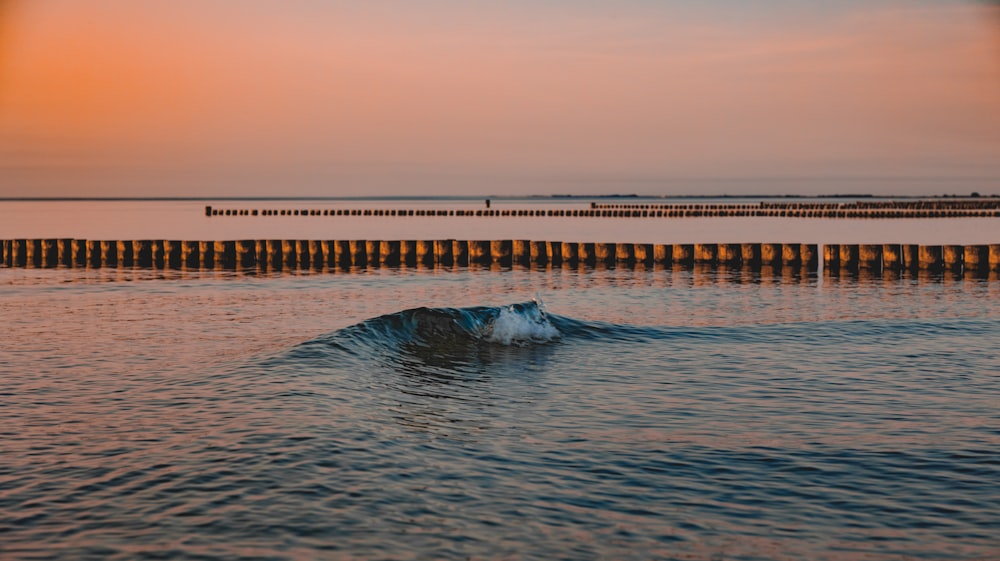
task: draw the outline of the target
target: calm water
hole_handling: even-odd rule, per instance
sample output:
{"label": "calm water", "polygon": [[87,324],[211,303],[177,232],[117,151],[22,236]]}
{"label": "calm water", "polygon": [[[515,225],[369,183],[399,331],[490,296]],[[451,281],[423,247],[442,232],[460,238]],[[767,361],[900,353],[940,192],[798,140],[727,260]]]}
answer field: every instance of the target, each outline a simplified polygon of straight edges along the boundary
{"label": "calm water", "polygon": [[959,278],[870,278],[760,277],[743,272],[649,270],[376,270],[345,274],[240,275],[233,273],[0,269],[0,313],[5,325],[0,361],[0,559],[858,559],[995,559],[1000,557],[1000,283]]}
{"label": "calm water", "polygon": [[[289,209],[319,210],[388,208],[393,209],[473,210],[485,208],[483,199],[406,200],[276,201],[0,201],[0,239],[35,238],[223,240],[246,239],[354,239],[421,240],[444,239],[529,239],[539,241],[655,243],[897,243],[931,245],[956,244],[991,244],[1000,242],[1000,220],[993,218],[861,219],[826,219],[762,217],[616,218],[546,217],[455,217],[273,216],[205,217],[204,206],[232,210]],[[547,199],[494,199],[491,209],[589,209],[589,200]],[[607,199],[600,202],[665,204],[669,203],[759,203],[761,199]],[[851,198],[820,200],[827,203],[858,201]]]}

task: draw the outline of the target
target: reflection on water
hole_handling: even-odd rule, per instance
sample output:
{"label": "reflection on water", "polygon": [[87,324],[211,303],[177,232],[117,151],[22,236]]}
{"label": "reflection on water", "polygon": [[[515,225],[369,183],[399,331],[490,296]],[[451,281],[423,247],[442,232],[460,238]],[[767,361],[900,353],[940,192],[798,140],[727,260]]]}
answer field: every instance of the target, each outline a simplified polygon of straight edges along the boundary
{"label": "reflection on water", "polygon": [[[1000,443],[996,346],[1000,296],[998,283],[946,272],[936,276],[783,271],[770,275],[739,269],[511,269],[500,272],[484,269],[374,269],[345,274],[87,270],[0,270],[0,314],[8,325],[0,360],[0,524],[2,557],[251,559],[378,558],[712,559],[733,558],[896,560],[902,558],[986,559],[997,551],[998,472],[994,452]],[[517,319],[514,337],[493,337],[505,309]],[[538,295],[546,302],[546,315],[530,302]]]}
{"label": "reflection on water", "polygon": [[427,348],[408,345],[398,363],[381,381],[387,390],[397,396],[393,403],[387,405],[398,423],[406,427],[461,438],[489,429],[497,415],[490,411],[495,408],[509,408],[526,397],[516,388],[536,382],[532,377],[542,375],[554,350],[550,346],[508,347],[489,345],[471,349],[454,349],[438,354]]}
{"label": "reflection on water", "polygon": [[395,276],[452,275],[513,272],[520,274],[530,273],[538,277],[594,276],[594,283],[610,283],[618,276],[629,279],[656,276],[668,283],[684,281],[697,284],[734,284],[815,283],[840,280],[856,283],[887,282],[997,282],[1000,278],[1000,272],[981,269],[919,269],[897,268],[876,269],[854,268],[825,268],[818,271],[796,266],[733,267],[708,263],[696,263],[692,265],[649,265],[638,263],[633,265],[575,264],[542,264],[503,266],[498,264],[486,265],[421,265],[414,267],[392,267],[326,266],[301,269],[290,269],[259,267],[231,269],[171,268],[153,269],[137,267],[123,268],[61,268],[57,274],[50,269],[24,268],[1,268],[0,284],[26,286],[45,285],[57,278],[61,283],[88,283],[166,280],[219,280],[249,278],[305,278],[320,275],[384,275]]}
{"label": "reflection on water", "polygon": [[[0,201],[0,239],[163,240],[365,240],[520,239],[583,242],[649,243],[745,243],[848,244],[899,243],[929,245],[953,244],[964,245],[997,243],[1000,238],[1000,220],[991,218],[835,219],[763,217],[621,218],[537,217],[513,216],[486,218],[447,216],[380,217],[376,216],[309,216],[212,218],[204,216],[204,207],[213,201]],[[494,209],[588,209],[590,201],[583,199],[511,199],[494,201]],[[481,209],[482,200],[453,199],[449,200],[408,200],[402,206],[420,209]],[[313,201],[308,206],[329,209],[364,206],[397,209],[401,201]],[[741,199],[700,199],[698,203],[733,203]],[[662,203],[664,199],[647,199],[651,203]],[[758,199],[745,199],[750,203],[760,203]]]}

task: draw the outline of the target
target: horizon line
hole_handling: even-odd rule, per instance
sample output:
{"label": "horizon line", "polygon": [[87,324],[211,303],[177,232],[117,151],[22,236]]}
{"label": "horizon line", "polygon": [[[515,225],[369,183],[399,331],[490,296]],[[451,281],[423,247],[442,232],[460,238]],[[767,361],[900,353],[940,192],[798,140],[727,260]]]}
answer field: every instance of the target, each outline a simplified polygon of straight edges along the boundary
{"label": "horizon line", "polygon": [[482,199],[503,200],[542,199],[623,199],[750,199],[813,198],[864,198],[897,199],[976,198],[1000,198],[1000,194],[978,194],[886,195],[866,193],[796,194],[778,194],[662,195],[644,195],[629,193],[623,194],[583,195],[571,194],[527,195],[481,195],[375,196],[180,196],[176,197],[164,196],[67,196],[0,197],[0,202],[66,202],[107,201],[174,201],[178,202],[213,201],[409,201],[436,200],[478,200]]}

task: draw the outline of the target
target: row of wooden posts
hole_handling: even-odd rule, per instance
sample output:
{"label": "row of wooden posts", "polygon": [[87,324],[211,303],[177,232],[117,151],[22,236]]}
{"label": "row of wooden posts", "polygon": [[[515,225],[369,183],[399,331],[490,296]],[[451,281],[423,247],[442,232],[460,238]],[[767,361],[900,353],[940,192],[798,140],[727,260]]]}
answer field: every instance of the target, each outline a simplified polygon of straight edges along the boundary
{"label": "row of wooden posts", "polygon": [[146,268],[233,269],[261,268],[284,269],[333,267],[515,265],[663,265],[686,266],[697,264],[749,267],[794,267],[817,270],[821,260],[825,268],[880,270],[886,269],[1000,271],[1000,244],[982,245],[834,244],[820,246],[813,244],[746,243],[694,244],[592,243],[516,240],[236,240],[214,241],[36,239],[2,240],[2,263],[7,267],[139,267]]}
{"label": "row of wooden posts", "polygon": [[645,209],[641,208],[540,209],[310,209],[223,209],[206,207],[206,217],[239,217],[243,216],[262,217],[345,217],[349,216],[374,217],[538,217],[625,218],[747,217],[845,218],[866,218],[871,219],[894,218],[979,218],[1000,217],[1000,209],[986,208],[955,208],[943,209],[921,208],[830,208],[812,207],[796,208],[774,207],[759,205],[671,205],[664,208]]}
{"label": "row of wooden posts", "polygon": [[652,203],[591,203],[590,209],[629,209],[652,210],[689,209],[718,210],[775,209],[802,210],[838,210],[861,209],[920,210],[1000,210],[1000,196],[991,198],[888,200],[877,201],[859,200],[847,202],[787,202],[765,201],[757,203],[668,203],[664,204]]}

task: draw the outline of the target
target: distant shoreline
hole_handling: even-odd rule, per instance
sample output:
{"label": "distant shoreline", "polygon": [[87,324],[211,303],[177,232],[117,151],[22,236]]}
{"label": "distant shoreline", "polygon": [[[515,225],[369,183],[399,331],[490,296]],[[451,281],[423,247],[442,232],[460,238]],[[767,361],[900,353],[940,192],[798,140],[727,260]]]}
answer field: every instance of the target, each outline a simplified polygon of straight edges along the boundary
{"label": "distant shoreline", "polygon": [[354,197],[320,197],[316,196],[294,197],[285,196],[277,197],[229,197],[225,196],[213,197],[0,197],[0,202],[155,202],[195,202],[218,201],[265,202],[282,201],[327,201],[331,202],[352,201],[480,201],[486,199],[501,201],[510,200],[570,200],[574,201],[589,200],[680,200],[737,199],[882,199],[890,200],[951,199],[967,199],[1000,198],[998,194],[980,195],[976,194],[964,195],[949,194],[929,195],[880,195],[860,193],[806,195],[792,194],[777,195],[771,194],[730,195],[654,195],[620,194],[586,195],[562,194],[511,196],[507,195],[461,196],[376,196]]}

